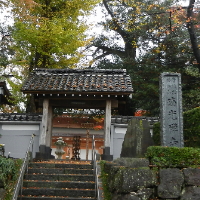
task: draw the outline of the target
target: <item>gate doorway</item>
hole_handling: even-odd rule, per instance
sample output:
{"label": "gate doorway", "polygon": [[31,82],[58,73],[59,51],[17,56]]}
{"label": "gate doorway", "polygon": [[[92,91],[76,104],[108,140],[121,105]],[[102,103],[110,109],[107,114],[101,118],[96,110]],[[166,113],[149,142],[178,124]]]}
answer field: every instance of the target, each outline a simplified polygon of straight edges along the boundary
{"label": "gate doorway", "polygon": [[[86,160],[87,156],[87,146],[88,146],[88,160],[91,160],[92,158],[92,137],[91,135],[88,139],[85,133],[85,135],[80,134],[82,135],[70,136],[62,136],[63,139],[67,145],[62,149],[65,151],[65,154],[63,154],[62,159],[79,160]],[[104,139],[101,137],[99,137],[95,136],[95,151],[96,149],[97,153],[102,154],[103,152]],[[56,147],[54,143],[57,141],[60,136],[53,136],[52,138],[52,142],[51,149],[52,147],[52,152],[51,154],[55,156],[56,159],[57,157],[55,153]],[[75,144],[74,146],[75,141],[75,137],[79,137],[80,139],[80,146],[77,148],[76,153],[78,153],[77,155],[73,154],[76,152],[74,152]],[[88,145],[87,145],[87,141],[88,141]]]}

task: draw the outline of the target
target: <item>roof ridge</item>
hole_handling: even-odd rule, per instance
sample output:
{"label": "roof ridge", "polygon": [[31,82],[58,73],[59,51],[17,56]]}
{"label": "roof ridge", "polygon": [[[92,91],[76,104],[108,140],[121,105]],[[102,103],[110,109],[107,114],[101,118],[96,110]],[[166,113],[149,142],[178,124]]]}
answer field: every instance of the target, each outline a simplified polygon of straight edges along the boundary
{"label": "roof ridge", "polygon": [[95,73],[112,74],[126,74],[126,69],[95,69],[97,68],[93,69],[92,68],[90,69],[72,69],[68,68],[62,69],[53,69],[41,68],[37,68],[33,70],[32,73],[57,73],[55,74],[60,73],[81,73],[86,74],[91,73]]}

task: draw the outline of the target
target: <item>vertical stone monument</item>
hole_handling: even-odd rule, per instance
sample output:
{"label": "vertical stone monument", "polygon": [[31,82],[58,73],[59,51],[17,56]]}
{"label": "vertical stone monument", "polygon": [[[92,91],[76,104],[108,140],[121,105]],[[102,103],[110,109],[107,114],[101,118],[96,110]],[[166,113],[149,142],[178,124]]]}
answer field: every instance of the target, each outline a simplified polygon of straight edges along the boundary
{"label": "vertical stone monument", "polygon": [[182,98],[181,79],[181,75],[178,73],[170,73],[166,72],[161,74],[160,79],[160,90],[161,122],[161,144],[162,146],[177,147],[182,147],[184,146],[183,133],[183,127],[182,106]]}
{"label": "vertical stone monument", "polygon": [[129,122],[128,126],[124,139],[123,143],[122,144],[122,148],[121,152],[120,157],[125,157],[140,158],[144,157],[145,154],[148,147],[153,145],[153,141],[151,137],[150,130],[149,121],[140,119],[134,118]]}

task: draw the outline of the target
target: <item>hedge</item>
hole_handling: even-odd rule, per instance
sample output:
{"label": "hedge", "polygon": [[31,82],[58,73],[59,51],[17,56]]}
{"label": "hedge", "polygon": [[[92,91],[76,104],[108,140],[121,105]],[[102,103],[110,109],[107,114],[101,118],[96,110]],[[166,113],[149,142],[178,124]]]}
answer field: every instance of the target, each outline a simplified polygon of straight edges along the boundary
{"label": "hedge", "polygon": [[150,161],[150,165],[159,167],[164,168],[168,168],[173,167],[178,168],[195,167],[200,166],[200,148],[184,147],[185,148],[173,147],[168,147],[154,146],[150,146],[149,148],[148,146],[145,156]]}

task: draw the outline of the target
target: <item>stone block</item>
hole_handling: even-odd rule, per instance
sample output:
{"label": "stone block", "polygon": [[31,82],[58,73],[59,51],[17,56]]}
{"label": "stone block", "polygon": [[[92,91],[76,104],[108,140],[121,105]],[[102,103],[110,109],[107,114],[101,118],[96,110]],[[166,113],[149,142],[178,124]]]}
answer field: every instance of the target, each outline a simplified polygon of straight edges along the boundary
{"label": "stone block", "polygon": [[113,200],[147,200],[151,199],[152,195],[153,197],[154,192],[153,188],[143,188],[141,189],[136,192],[131,192],[127,194],[113,194],[112,199]]}
{"label": "stone block", "polygon": [[147,168],[143,169],[125,168],[120,168],[116,174],[113,180],[113,189],[114,189],[118,192],[126,193],[131,192],[136,192],[142,188],[152,188],[156,186],[157,184],[156,172]]}
{"label": "stone block", "polygon": [[113,161],[116,165],[128,167],[133,168],[148,167],[149,167],[149,160],[144,158],[119,158]]}
{"label": "stone block", "polygon": [[122,180],[120,179],[122,179],[121,172],[118,167],[113,167],[111,171],[110,172],[108,179],[109,179],[109,187],[110,191],[115,191],[116,189],[116,185],[114,184],[118,183],[121,183]]}
{"label": "stone block", "polygon": [[143,158],[145,154],[148,147],[153,145],[153,141],[151,137],[150,130],[149,122],[147,120],[143,120],[134,118],[129,122],[126,134],[125,135],[124,140],[122,145],[122,149],[120,157]]}
{"label": "stone block", "polygon": [[200,187],[193,186],[189,186],[184,189],[186,190],[184,190],[182,195],[180,199],[183,200],[199,200],[200,198]]}
{"label": "stone block", "polygon": [[183,170],[183,172],[185,179],[185,184],[187,185],[196,186],[200,186],[200,169],[196,168],[187,168]]}
{"label": "stone block", "polygon": [[129,193],[131,194],[124,194],[126,195],[121,194],[117,194],[113,195],[112,200],[143,200],[137,196],[136,195],[132,193],[133,194]]}
{"label": "stone block", "polygon": [[152,198],[154,194],[154,189],[152,188],[142,188],[137,191],[137,196],[142,200],[147,200],[152,199]]}
{"label": "stone block", "polygon": [[173,198],[178,198],[181,196],[181,192],[182,186],[184,182],[184,178],[183,174],[179,169],[175,168],[169,168],[165,169],[160,169],[159,174],[160,179],[160,183],[158,186],[158,195],[160,198],[164,198],[168,199]]}
{"label": "stone block", "polygon": [[4,200],[5,198],[6,190],[2,188],[0,188],[0,200]]}

